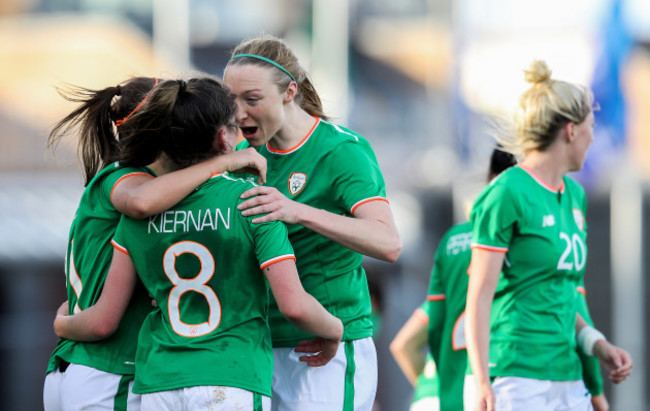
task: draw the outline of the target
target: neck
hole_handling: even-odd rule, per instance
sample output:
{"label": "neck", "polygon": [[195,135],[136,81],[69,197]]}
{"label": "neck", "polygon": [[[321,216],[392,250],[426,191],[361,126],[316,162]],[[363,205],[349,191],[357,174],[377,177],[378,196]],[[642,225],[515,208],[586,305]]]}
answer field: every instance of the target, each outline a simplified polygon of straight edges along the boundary
{"label": "neck", "polygon": [[299,144],[308,134],[311,130],[316,120],[301,108],[294,104],[289,104],[286,110],[286,117],[281,128],[269,142],[271,147],[278,150],[287,150],[292,148]]}
{"label": "neck", "polygon": [[166,154],[162,153],[154,162],[148,166],[155,172],[157,176],[159,176],[176,171],[178,167]]}
{"label": "neck", "polygon": [[528,169],[544,182],[554,187],[559,188],[562,184],[564,175],[569,171],[563,159],[562,153],[555,149],[555,143],[545,151],[532,150],[526,154],[524,158],[521,162],[522,166]]}

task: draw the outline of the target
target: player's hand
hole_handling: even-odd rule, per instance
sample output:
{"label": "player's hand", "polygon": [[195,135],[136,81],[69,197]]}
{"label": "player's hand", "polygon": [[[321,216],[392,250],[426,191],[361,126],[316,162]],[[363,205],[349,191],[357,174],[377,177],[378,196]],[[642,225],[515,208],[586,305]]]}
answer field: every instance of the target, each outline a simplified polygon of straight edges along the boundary
{"label": "player's hand", "polygon": [[609,411],[610,409],[608,401],[603,393],[595,396],[592,396],[591,402],[594,409],[594,411]]}
{"label": "player's hand", "polygon": [[68,300],[65,300],[57,310],[57,316],[61,315],[62,316],[67,316],[69,312]]}
{"label": "player's hand", "polygon": [[311,340],[301,341],[294,350],[296,353],[306,353],[311,355],[304,355],[299,358],[301,362],[306,362],[308,366],[317,367],[326,365],[336,354],[341,341],[337,341],[318,337]]}
{"label": "player's hand", "polygon": [[608,341],[602,339],[597,341],[594,347],[594,355],[599,358],[601,362],[605,365],[610,372],[609,379],[616,384],[623,382],[631,373],[633,365],[630,354],[625,350],[609,343]]}
{"label": "player's hand", "polygon": [[258,184],[266,184],[267,160],[252,147],[219,156],[221,161],[227,160],[226,171],[234,173],[247,173],[259,176],[258,177]]}
{"label": "player's hand", "polygon": [[298,211],[301,204],[291,200],[281,193],[274,187],[258,186],[244,192],[241,196],[242,199],[248,199],[238,205],[238,209],[242,211],[242,216],[251,216],[265,214],[265,215],[257,217],[252,220],[253,223],[262,223],[272,221],[281,221],[290,224],[294,224],[298,222]]}
{"label": "player's hand", "polygon": [[478,401],[476,411],[495,411],[496,399],[495,395],[490,383],[478,385]]}

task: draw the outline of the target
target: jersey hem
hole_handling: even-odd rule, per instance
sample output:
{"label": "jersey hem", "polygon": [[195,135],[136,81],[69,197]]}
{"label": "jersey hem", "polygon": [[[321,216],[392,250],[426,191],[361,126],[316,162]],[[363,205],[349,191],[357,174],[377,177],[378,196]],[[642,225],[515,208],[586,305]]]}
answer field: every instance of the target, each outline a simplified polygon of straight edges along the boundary
{"label": "jersey hem", "polygon": [[[298,338],[274,339],[272,342],[272,348],[293,348],[297,347],[300,342],[311,339],[316,338],[316,336],[312,335],[306,335],[302,338]],[[372,330],[367,330],[369,331],[356,334],[348,335],[344,335],[340,342],[353,341],[360,340],[365,338],[372,337]]]}
{"label": "jersey hem", "polygon": [[572,374],[565,373],[551,374],[545,374],[532,372],[528,372],[521,370],[513,369],[515,370],[502,370],[498,371],[490,370],[490,377],[514,377],[527,378],[539,380],[558,381],[573,381],[582,379],[582,373]]}
{"label": "jersey hem", "polygon": [[112,366],[105,364],[98,364],[91,361],[76,360],[74,355],[69,356],[61,355],[57,355],[58,361],[56,362],[57,366],[61,360],[65,361],[71,364],[81,365],[96,369],[96,370],[110,374],[119,375],[127,375],[131,376],[135,375],[135,367]]}
{"label": "jersey hem", "polygon": [[139,383],[136,378],[133,388],[133,392],[137,394],[147,394],[178,389],[202,386],[222,386],[238,388],[266,396],[271,397],[271,381],[269,381],[269,389],[267,390],[260,389],[260,387],[238,382],[215,380],[211,381],[199,380],[191,380],[174,384],[150,386]]}

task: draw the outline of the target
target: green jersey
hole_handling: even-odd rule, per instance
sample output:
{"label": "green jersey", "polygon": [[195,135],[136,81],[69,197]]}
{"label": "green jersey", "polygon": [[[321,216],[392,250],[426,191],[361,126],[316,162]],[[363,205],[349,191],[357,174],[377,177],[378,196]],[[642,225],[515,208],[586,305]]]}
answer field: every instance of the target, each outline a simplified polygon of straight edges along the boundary
{"label": "green jersey", "polygon": [[[339,215],[352,216],[359,205],[375,200],[385,200],[385,184],[375,156],[367,140],[351,130],[317,119],[311,131],[295,148],[284,151],[273,150],[268,144],[257,149],[267,160],[267,184],[276,188],[289,199]],[[343,340],[354,340],[372,336],[373,328],[370,297],[365,272],[362,267],[362,255],[301,225],[288,225],[289,238],[296,253],[297,267],[304,289],[312,295],[331,313],[342,320],[344,327]],[[301,331],[287,321],[278,310],[276,302],[271,300],[269,322],[272,332],[274,347],[295,347],[299,341],[315,337]],[[244,141],[238,145],[238,150],[249,147],[248,142]]]}
{"label": "green jersey", "polygon": [[473,230],[472,246],[506,253],[492,307],[489,367],[491,376],[514,376],[545,380],[567,381],[581,379],[580,361],[576,352],[575,329],[578,287],[583,275],[587,256],[585,211],[586,197],[583,189],[577,182],[565,176],[560,189],[549,186],[521,166],[515,166],[502,173],[488,185],[476,200],[471,215]]}
{"label": "green jersey", "polygon": [[[115,163],[104,168],[90,182],[83,193],[71,226],[65,264],[68,303],[70,316],[95,304],[99,298],[113,255],[113,249],[110,244],[121,215],[111,203],[112,190],[121,179],[136,174],[152,175],[151,171],[145,168],[132,168],[122,167]],[[94,368],[106,372],[126,375],[135,373],[134,363],[138,331],[145,317],[151,309],[151,303],[141,286],[136,291],[130,304],[115,333],[105,340],[89,343],[60,339],[48,362],[47,373],[58,367],[61,360]]]}
{"label": "green jersey", "polygon": [[[466,297],[468,285],[468,277],[467,273],[471,258],[471,241],[472,231],[471,224],[468,222],[454,226],[445,233],[440,242],[434,260],[429,291],[427,298],[429,305],[428,309],[430,318],[428,339],[430,348],[437,366],[440,388],[440,410],[458,410],[463,408],[463,389],[467,363],[466,344],[464,330]],[[441,317],[440,321],[435,319]]]}
{"label": "green jersey", "polygon": [[218,173],[173,208],[146,220],[137,220],[125,217],[120,222],[113,241],[115,247],[129,254],[146,289],[157,302],[157,307],[145,318],[138,340],[134,393],[148,393],[197,386],[231,386],[270,396],[273,365],[270,334],[267,324],[268,292],[262,269],[270,264],[294,257],[285,226],[279,222],[252,225],[250,217],[243,217],[237,209],[242,192],[253,187],[252,183]]}

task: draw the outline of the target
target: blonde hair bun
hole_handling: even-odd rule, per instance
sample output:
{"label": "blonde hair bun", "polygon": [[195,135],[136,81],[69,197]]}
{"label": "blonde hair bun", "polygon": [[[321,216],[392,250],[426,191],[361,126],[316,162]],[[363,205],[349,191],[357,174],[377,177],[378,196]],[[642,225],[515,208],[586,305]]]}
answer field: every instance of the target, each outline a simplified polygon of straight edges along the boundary
{"label": "blonde hair bun", "polygon": [[526,82],[533,84],[533,85],[546,83],[550,81],[552,72],[549,68],[545,61],[541,60],[536,60],[532,62],[527,70],[524,70]]}

